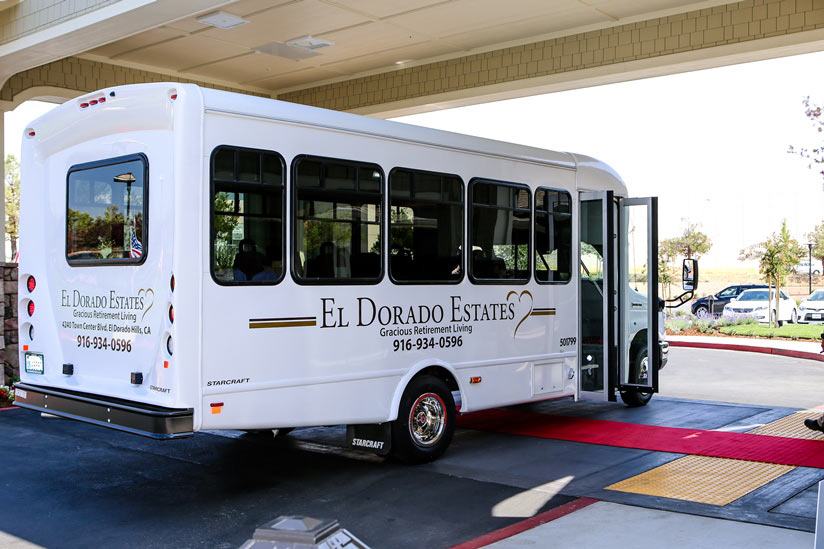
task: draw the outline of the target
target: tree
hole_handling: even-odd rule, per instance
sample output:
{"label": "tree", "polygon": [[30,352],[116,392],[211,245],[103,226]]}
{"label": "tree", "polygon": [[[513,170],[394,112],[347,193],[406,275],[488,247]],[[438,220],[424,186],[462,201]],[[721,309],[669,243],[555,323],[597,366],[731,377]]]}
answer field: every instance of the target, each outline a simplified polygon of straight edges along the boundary
{"label": "tree", "polygon": [[[789,153],[798,155],[809,160],[808,168],[812,169],[813,165],[824,165],[824,144],[810,148],[802,147],[797,149],[790,144],[788,151]],[[818,133],[824,133],[824,118],[822,118],[822,107],[811,102],[809,96],[804,98],[802,102],[805,111],[805,115],[811,122],[813,126]],[[820,169],[819,173],[824,177],[824,169]]]}
{"label": "tree", "polygon": [[[789,233],[785,219],[778,234],[774,233],[766,241],[750,246],[740,252],[739,260],[755,259],[759,260],[759,271],[765,279],[771,292],[774,282],[775,284],[775,318],[777,319],[780,312],[780,293],[782,282],[803,255],[805,250]],[[771,325],[773,320],[771,316],[770,321]]]}
{"label": "tree", "polygon": [[[679,267],[672,265],[681,257],[698,259],[702,255],[708,252],[712,246],[712,242],[706,234],[698,230],[698,224],[692,223],[687,222],[686,227],[681,235],[673,238],[663,240],[659,245],[659,281],[662,285],[662,295],[669,295],[669,287],[676,279],[675,272],[680,272]],[[667,287],[666,292],[664,287],[665,283]]]}
{"label": "tree", "polygon": [[15,156],[10,154],[5,158],[5,211],[6,215],[5,224],[5,230],[11,244],[11,252],[12,258],[16,257],[19,234],[19,202],[20,180],[20,165]]}
{"label": "tree", "polygon": [[702,255],[709,252],[712,246],[712,242],[706,234],[698,230],[698,224],[690,223],[683,218],[682,221],[687,221],[687,225],[681,236],[670,239],[664,241],[671,249],[674,258],[681,256],[698,259]]}
{"label": "tree", "polygon": [[816,226],[813,231],[807,234],[808,242],[813,243],[812,256],[822,262],[822,272],[824,272],[824,221],[821,224]]}

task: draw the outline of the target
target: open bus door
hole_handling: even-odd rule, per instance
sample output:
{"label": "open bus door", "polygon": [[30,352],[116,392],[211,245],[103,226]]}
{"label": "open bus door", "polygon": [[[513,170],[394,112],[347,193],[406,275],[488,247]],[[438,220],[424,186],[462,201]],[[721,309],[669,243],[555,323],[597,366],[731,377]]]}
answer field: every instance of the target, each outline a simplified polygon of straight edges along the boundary
{"label": "open bus door", "polygon": [[611,191],[580,192],[579,303],[579,369],[577,399],[616,401],[616,393],[620,393],[624,401],[631,405],[645,404],[658,388],[658,367],[650,367],[660,363],[658,323],[659,303],[657,288],[657,198],[624,199],[615,197]]}

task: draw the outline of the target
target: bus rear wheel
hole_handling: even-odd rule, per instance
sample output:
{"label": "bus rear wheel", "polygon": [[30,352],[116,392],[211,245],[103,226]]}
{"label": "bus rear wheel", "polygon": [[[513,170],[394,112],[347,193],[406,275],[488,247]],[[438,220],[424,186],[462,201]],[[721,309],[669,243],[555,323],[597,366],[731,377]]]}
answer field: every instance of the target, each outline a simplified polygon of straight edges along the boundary
{"label": "bus rear wheel", "polygon": [[443,454],[450,443],[454,432],[456,412],[453,398],[450,390],[444,381],[434,376],[424,375],[412,380],[407,387],[401,399],[397,420],[392,424],[392,452],[395,457],[404,462],[411,464],[425,463],[435,460]]}

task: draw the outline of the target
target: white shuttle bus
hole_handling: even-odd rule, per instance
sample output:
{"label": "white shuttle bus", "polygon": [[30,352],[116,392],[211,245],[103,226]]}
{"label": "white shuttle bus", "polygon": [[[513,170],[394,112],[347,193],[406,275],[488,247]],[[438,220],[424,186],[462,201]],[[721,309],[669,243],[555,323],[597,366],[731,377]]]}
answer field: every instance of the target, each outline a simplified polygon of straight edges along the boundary
{"label": "white shuttle bus", "polygon": [[71,100],[33,122],[23,135],[19,285],[21,380],[16,401],[22,407],[155,438],[178,438],[206,429],[273,430],[306,426],[347,425],[349,444],[412,462],[430,461],[443,453],[452,438],[457,413],[570,396],[644,405],[658,388],[658,370],[667,360],[657,290],[657,199],[628,197],[624,183],[609,166],[586,156],[548,151],[190,85],[160,83],[109,88]]}

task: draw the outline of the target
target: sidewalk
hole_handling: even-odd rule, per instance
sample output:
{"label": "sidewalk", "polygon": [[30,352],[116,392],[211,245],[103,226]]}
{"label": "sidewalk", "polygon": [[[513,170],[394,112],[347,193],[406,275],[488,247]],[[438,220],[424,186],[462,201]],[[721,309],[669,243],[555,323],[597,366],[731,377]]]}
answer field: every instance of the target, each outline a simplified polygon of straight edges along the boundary
{"label": "sidewalk", "polygon": [[[460,549],[488,548],[505,549],[572,546],[585,548],[618,547],[629,547],[657,549],[663,546],[679,549],[714,548],[718,547],[747,549],[770,548],[813,548],[816,534],[792,529],[634,506],[595,500],[591,500],[579,505],[568,504],[568,511],[550,511],[512,526],[460,545]],[[818,361],[824,361],[820,342],[708,336],[667,336],[670,345],[774,354]]]}
{"label": "sidewalk", "polygon": [[667,341],[673,346],[692,347],[765,353],[819,361],[824,362],[824,356],[821,352],[822,348],[820,342],[785,340],[787,339],[766,339],[718,336],[689,336],[667,335]]}
{"label": "sidewalk", "polygon": [[499,549],[546,547],[604,548],[613,547],[631,547],[637,549],[658,549],[665,547],[670,549],[731,548],[749,549],[800,548],[811,549],[815,543],[813,533],[735,521],[670,512],[606,502],[598,502],[577,511],[541,525],[522,533],[493,543],[484,547]]}

